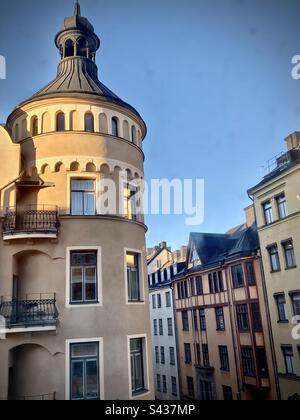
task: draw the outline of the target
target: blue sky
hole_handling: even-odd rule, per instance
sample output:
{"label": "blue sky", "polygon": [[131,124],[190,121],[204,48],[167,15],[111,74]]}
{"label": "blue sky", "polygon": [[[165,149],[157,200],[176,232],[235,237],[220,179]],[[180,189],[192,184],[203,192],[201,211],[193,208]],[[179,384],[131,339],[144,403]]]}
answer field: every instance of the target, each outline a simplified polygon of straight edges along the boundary
{"label": "blue sky", "polygon": [[[285,149],[284,138],[293,131],[300,130],[300,83],[291,78],[291,58],[300,52],[300,1],[293,0],[81,0],[82,13],[90,19],[103,43],[97,57],[100,79],[123,99],[137,108],[147,123],[149,132],[145,144],[146,178],[204,178],[206,186],[205,203],[205,224],[191,228],[185,225],[185,218],[180,216],[151,216],[147,218],[149,247],[165,239],[175,248],[187,242],[190,231],[223,232],[243,222],[243,208],[250,203],[245,191],[260,179],[266,161]],[[7,61],[7,81],[0,81],[0,121],[4,122],[9,113],[19,102],[29,97],[54,78],[59,55],[53,43],[54,36],[62,26],[63,18],[73,13],[73,0],[1,0],[0,54],[5,56]]]}

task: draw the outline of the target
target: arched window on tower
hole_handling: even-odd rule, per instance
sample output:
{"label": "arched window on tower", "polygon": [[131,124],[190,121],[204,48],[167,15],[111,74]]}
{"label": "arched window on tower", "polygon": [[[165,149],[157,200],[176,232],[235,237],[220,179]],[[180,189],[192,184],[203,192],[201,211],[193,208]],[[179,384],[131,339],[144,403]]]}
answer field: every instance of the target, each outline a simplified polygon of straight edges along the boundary
{"label": "arched window on tower", "polygon": [[65,114],[63,112],[59,112],[57,115],[56,120],[56,131],[60,132],[65,131]]}
{"label": "arched window on tower", "polygon": [[39,117],[35,116],[33,118],[32,116],[31,125],[31,135],[33,136],[37,136],[38,134],[38,118]]}
{"label": "arched window on tower", "polygon": [[80,38],[77,42],[77,56],[82,57],[88,57],[88,47],[87,42],[84,38]]}
{"label": "arched window on tower", "polygon": [[116,137],[119,137],[119,123],[118,118],[114,117],[112,119],[112,135]]}
{"label": "arched window on tower", "polygon": [[68,57],[73,57],[74,55],[74,42],[70,39],[66,41],[65,46],[65,58]]}
{"label": "arched window on tower", "polygon": [[85,114],[85,131],[88,132],[94,132],[94,117],[92,113],[89,112]]}
{"label": "arched window on tower", "polygon": [[132,142],[135,144],[137,144],[137,134],[136,127],[134,126],[132,126],[131,132]]}

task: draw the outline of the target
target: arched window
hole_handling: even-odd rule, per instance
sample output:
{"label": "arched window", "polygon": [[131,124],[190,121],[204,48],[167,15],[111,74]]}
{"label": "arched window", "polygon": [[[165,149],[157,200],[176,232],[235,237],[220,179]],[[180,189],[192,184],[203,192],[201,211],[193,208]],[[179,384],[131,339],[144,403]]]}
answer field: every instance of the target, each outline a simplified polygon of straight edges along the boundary
{"label": "arched window", "polygon": [[116,137],[119,137],[119,123],[117,118],[115,117],[113,117],[112,120],[112,135]]}
{"label": "arched window", "polygon": [[61,112],[57,114],[56,121],[56,131],[60,132],[65,131],[65,117],[64,113]]}
{"label": "arched window", "polygon": [[38,120],[37,116],[33,116],[35,117],[32,117],[31,124],[31,135],[33,136],[37,136],[38,134]]}
{"label": "arched window", "polygon": [[94,118],[93,114],[89,112],[85,114],[85,131],[88,132],[94,132]]}
{"label": "arched window", "polygon": [[65,46],[65,58],[69,57],[73,57],[74,55],[74,42],[70,39],[66,41]]}
{"label": "arched window", "polygon": [[131,133],[132,138],[132,142],[135,144],[137,144],[137,134],[136,127],[134,126],[132,126]]}
{"label": "arched window", "polygon": [[88,55],[87,41],[83,38],[80,38],[77,42],[77,56],[82,57],[87,57]]}

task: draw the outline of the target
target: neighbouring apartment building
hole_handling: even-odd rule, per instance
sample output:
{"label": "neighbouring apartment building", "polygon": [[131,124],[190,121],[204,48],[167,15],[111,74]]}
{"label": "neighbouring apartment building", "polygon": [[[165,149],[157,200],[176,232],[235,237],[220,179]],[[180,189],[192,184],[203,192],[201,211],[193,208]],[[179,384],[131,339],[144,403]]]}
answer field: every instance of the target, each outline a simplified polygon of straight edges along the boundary
{"label": "neighbouring apartment building", "polygon": [[293,399],[300,399],[300,340],[292,337],[292,331],[299,321],[293,317],[300,316],[300,182],[300,133],[298,132],[289,136],[286,141],[288,151],[275,159],[275,166],[270,168],[270,173],[257,185],[248,191],[254,200],[255,210],[261,247],[262,258],[264,269],[276,356],[281,395],[282,400]]}
{"label": "neighbouring apartment building", "polygon": [[225,234],[191,233],[185,269],[175,277],[174,286],[179,357],[180,385],[183,399],[210,400],[243,400],[264,399],[269,400],[277,398],[277,390],[269,321],[266,307],[258,237],[254,219],[253,207],[246,209],[247,223]]}
{"label": "neighbouring apartment building", "polygon": [[185,264],[186,254],[186,247],[182,247],[179,251],[172,252],[164,241],[158,247],[148,250],[148,277],[150,296],[150,315],[152,326],[152,349],[153,369],[156,399],[161,400],[180,400],[178,366],[175,320],[175,313],[172,284],[175,275],[182,270]]}
{"label": "neighbouring apartment building", "polygon": [[[135,182],[144,178],[144,158],[142,143],[146,135],[146,126],[138,111],[123,101],[99,81],[95,60],[100,41],[89,21],[81,15],[80,6],[76,1],[74,15],[65,19],[61,31],[56,35],[55,43],[60,55],[57,77],[39,92],[15,108],[4,126],[0,126],[0,180],[3,233],[0,243],[0,319],[7,338],[0,341],[0,398],[5,399],[111,400],[154,399],[152,372],[151,332],[149,318],[144,215],[135,213],[137,187]],[[117,186],[118,202],[111,213],[102,212],[103,191],[102,180],[110,181]]]}

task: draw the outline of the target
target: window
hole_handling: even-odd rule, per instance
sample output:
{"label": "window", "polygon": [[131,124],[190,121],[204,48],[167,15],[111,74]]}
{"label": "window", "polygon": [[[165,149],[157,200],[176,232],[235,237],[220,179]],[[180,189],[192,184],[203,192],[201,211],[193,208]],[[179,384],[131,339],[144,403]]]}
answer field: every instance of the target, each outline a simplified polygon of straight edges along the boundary
{"label": "window", "polygon": [[82,343],[80,344],[71,344],[70,349],[71,378],[70,379],[70,392],[71,400],[100,400],[99,371],[99,343]]}
{"label": "window", "polygon": [[200,400],[205,401],[212,401],[215,399],[213,391],[213,387],[211,382],[204,380],[200,380],[199,386],[200,390]]}
{"label": "window", "polygon": [[95,216],[95,182],[92,180],[71,180],[71,214],[75,216]]}
{"label": "window", "polygon": [[135,253],[127,252],[126,256],[127,270],[127,276],[128,298],[128,302],[141,302],[141,298],[140,275],[140,255]]}
{"label": "window", "polygon": [[189,322],[188,313],[187,311],[183,311],[182,314],[182,325],[183,331],[189,331]]}
{"label": "window", "polygon": [[159,347],[157,346],[155,346],[155,358],[156,364],[159,364],[160,363],[159,354]]}
{"label": "window", "polygon": [[187,377],[188,396],[189,397],[194,399],[195,398],[194,385],[194,379],[191,377]]}
{"label": "window", "polygon": [[287,241],[284,241],[282,244],[284,250],[286,263],[286,267],[287,269],[296,267],[296,261],[293,243],[292,239]]}
{"label": "window", "polygon": [[224,401],[233,401],[233,392],[231,387],[227,386],[224,386],[223,384],[223,395]]}
{"label": "window", "polygon": [[271,201],[267,201],[262,205],[263,207],[264,216],[265,224],[268,225],[274,222],[273,212],[272,208],[272,204]]}
{"label": "window", "polygon": [[225,331],[225,325],[224,312],[223,307],[218,307],[220,308],[216,308],[215,311],[216,317],[217,331]]}
{"label": "window", "polygon": [[271,268],[271,272],[277,272],[281,270],[278,249],[277,243],[267,248],[269,253]]}
{"label": "window", "polygon": [[198,276],[197,278],[196,276],[196,286],[197,294],[198,296],[203,295],[203,281],[202,276]]}
{"label": "window", "polygon": [[251,306],[252,315],[254,331],[257,332],[262,332],[263,329],[262,324],[260,309],[259,303],[252,303]]}
{"label": "window", "polygon": [[180,301],[182,299],[181,284],[182,283],[177,283],[177,296]]}
{"label": "window", "polygon": [[189,297],[188,288],[188,282],[186,279],[183,283],[183,294],[184,298],[188,298]]}
{"label": "window", "polygon": [[168,336],[173,336],[173,323],[172,318],[168,318],[167,320],[168,330]]}
{"label": "window", "polygon": [[219,271],[218,274],[218,280],[219,288],[219,292],[223,292],[225,290],[224,287],[223,275],[222,271]]}
{"label": "window", "polygon": [[240,331],[249,331],[250,327],[249,317],[248,306],[247,304],[241,304],[236,306],[237,317],[238,327]]}
{"label": "window", "polygon": [[158,373],[157,376],[157,392],[159,392],[160,394],[161,390],[161,377]]}
{"label": "window", "polygon": [[159,335],[162,336],[163,336],[163,320],[161,319],[159,319]]}
{"label": "window", "polygon": [[233,287],[236,288],[240,288],[244,286],[244,276],[243,269],[242,265],[237,265],[232,267],[232,271]]}
{"label": "window", "polygon": [[192,362],[191,345],[189,343],[185,343],[184,345],[185,359],[185,363],[187,364],[191,364]]}
{"label": "window", "polygon": [[200,324],[200,329],[203,333],[204,330],[205,332],[207,328],[206,323],[206,317],[205,310],[204,308],[199,310]]}
{"label": "window", "polygon": [[210,363],[209,352],[208,346],[207,344],[203,344],[202,346],[203,360],[203,366],[206,367],[210,367]]}
{"label": "window", "polygon": [[228,350],[227,346],[219,346],[220,365],[220,369],[223,371],[230,371],[229,362]]}
{"label": "window", "polygon": [[288,215],[288,211],[286,198],[284,193],[283,193],[276,198],[278,211],[279,218],[282,219],[286,218]]}
{"label": "window", "polygon": [[92,113],[86,113],[85,116],[84,120],[85,124],[85,131],[88,132],[94,132],[94,117]]}
{"label": "window", "polygon": [[201,353],[200,344],[198,343],[197,342],[195,350],[196,359],[196,363],[199,367],[201,364]]}
{"label": "window", "polygon": [[171,294],[170,292],[166,292],[165,296],[166,300],[166,307],[170,308],[171,306]]}
{"label": "window", "polygon": [[119,137],[119,123],[117,118],[115,117],[113,118],[112,119],[112,135],[115,137]]}
{"label": "window", "polygon": [[300,316],[300,292],[295,292],[290,294],[292,301],[294,316]]}
{"label": "window", "polygon": [[160,308],[162,307],[161,294],[157,294],[157,307]]}
{"label": "window", "polygon": [[124,215],[127,219],[135,221],[137,221],[137,208],[138,194],[138,190],[136,186],[128,184],[124,184]]}
{"label": "window", "polygon": [[166,395],[167,391],[167,379],[166,375],[163,375],[162,377],[163,393],[165,393]]}
{"label": "window", "polygon": [[32,136],[37,136],[38,134],[38,119],[37,117],[33,117],[31,124],[31,132]]}
{"label": "window", "polygon": [[130,347],[131,369],[131,375],[132,393],[134,394],[139,393],[144,390],[145,386],[144,371],[144,354],[143,356],[144,348],[144,343],[143,339],[137,338],[139,339],[130,339]]}
{"label": "window", "polygon": [[257,356],[258,364],[259,374],[261,378],[267,378],[268,376],[268,366],[266,352],[265,348],[261,347],[257,348]]}
{"label": "window", "polygon": [[242,347],[241,350],[242,363],[243,367],[243,372],[245,376],[251,377],[255,377],[256,375],[255,365],[253,351],[251,347]]}
{"label": "window", "polygon": [[245,268],[246,274],[247,284],[250,286],[255,286],[256,284],[256,278],[254,266],[253,262],[249,262],[245,264]]}
{"label": "window", "polygon": [[153,320],[154,330],[154,336],[158,336],[158,326],[157,319],[155,319]]}
{"label": "window", "polygon": [[175,358],[175,349],[174,347],[170,347],[169,349],[170,355],[170,365],[175,366],[176,363]]}
{"label": "window", "polygon": [[279,322],[288,322],[288,315],[287,310],[286,299],[284,294],[279,294],[274,296],[275,299],[277,304],[278,314],[279,318]]}
{"label": "window", "polygon": [[136,127],[134,126],[132,126],[131,130],[131,134],[132,142],[135,144],[137,144],[137,138]]}
{"label": "window", "polygon": [[209,273],[208,277],[209,283],[209,291],[212,295],[214,292],[213,276],[213,274],[211,273]]}
{"label": "window", "polygon": [[71,304],[89,304],[98,302],[97,277],[97,252],[75,252],[77,251],[71,253],[71,294]]}
{"label": "window", "polygon": [[194,331],[198,331],[198,317],[197,310],[193,310],[193,321]]}
{"label": "window", "polygon": [[156,296],[154,293],[152,296],[152,308],[155,309],[156,309]]}
{"label": "window", "polygon": [[56,130],[57,132],[61,132],[65,131],[65,117],[64,113],[61,112],[57,114],[56,121]]}
{"label": "window", "polygon": [[194,277],[193,279],[192,277],[189,281],[190,285],[191,296],[196,296],[195,281]]}
{"label": "window", "polygon": [[172,389],[172,395],[176,397],[177,397],[178,392],[177,389],[177,381],[176,377],[171,377]]}
{"label": "window", "polygon": [[295,375],[296,371],[295,370],[295,363],[293,350],[292,346],[282,346],[282,350],[285,363],[286,371],[287,374],[290,375]]}
{"label": "window", "polygon": [[160,348],[161,356],[161,364],[165,364],[165,348],[163,346]]}
{"label": "window", "polygon": [[214,272],[213,275],[213,281],[214,289],[214,293],[218,293],[219,291],[218,273],[216,272]]}

